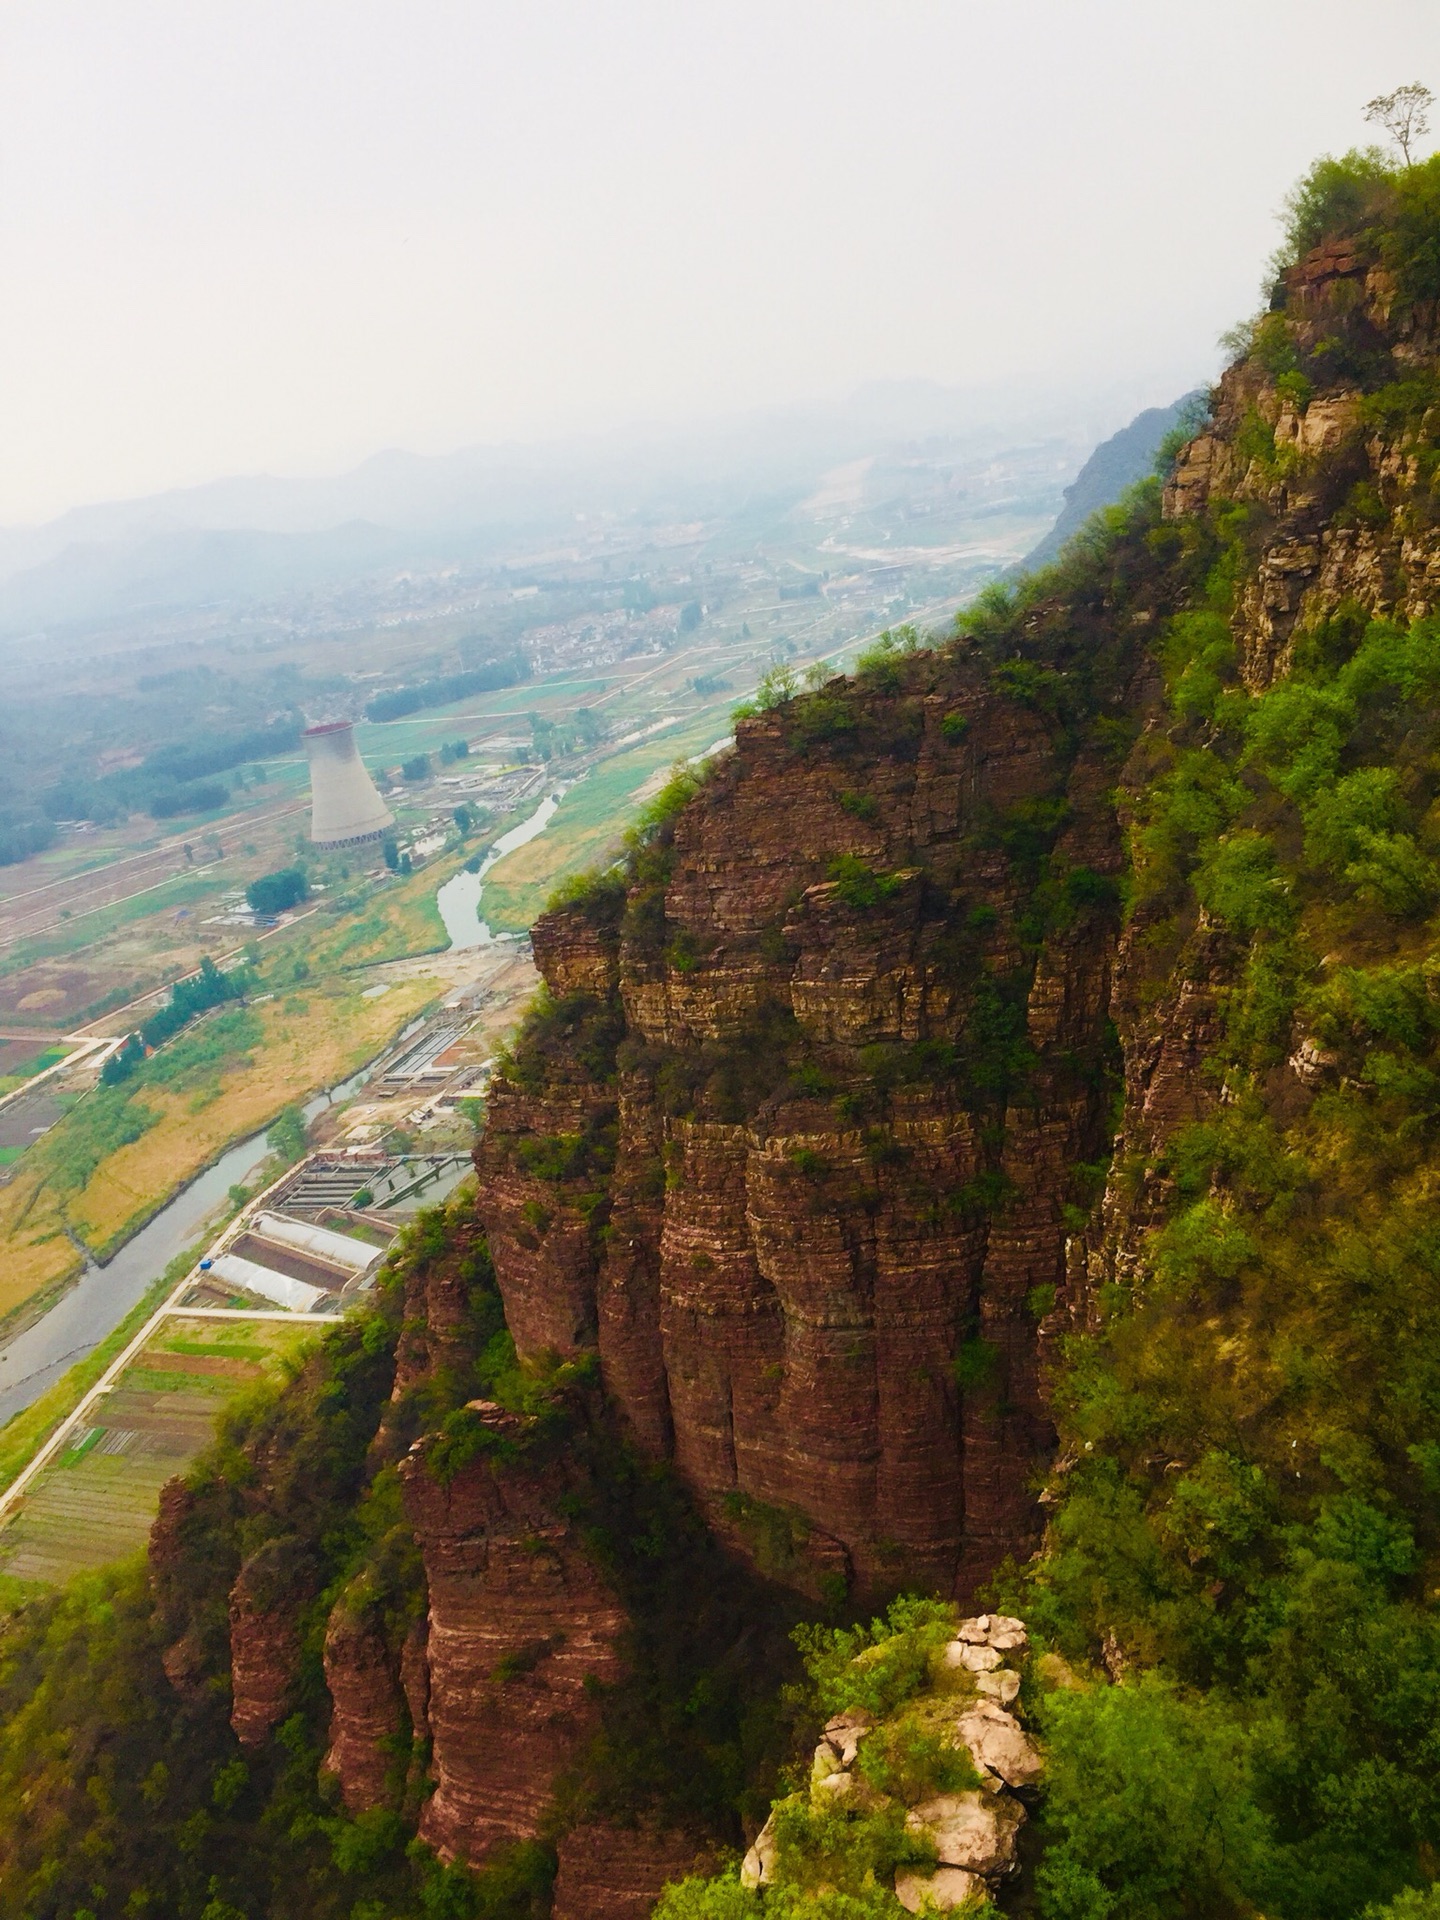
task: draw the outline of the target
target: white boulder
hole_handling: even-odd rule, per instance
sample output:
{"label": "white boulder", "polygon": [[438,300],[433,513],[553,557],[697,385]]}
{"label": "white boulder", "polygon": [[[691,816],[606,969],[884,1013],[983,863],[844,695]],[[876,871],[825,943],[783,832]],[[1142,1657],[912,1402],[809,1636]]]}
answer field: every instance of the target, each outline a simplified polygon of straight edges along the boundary
{"label": "white boulder", "polygon": [[959,1639],[948,1644],[945,1650],[945,1665],[950,1668],[957,1668],[974,1673],[983,1673],[1001,1666],[1003,1655],[986,1644],[972,1644]]}
{"label": "white boulder", "polygon": [[962,1641],[978,1645],[987,1645],[1002,1652],[1011,1651],[1025,1647],[1029,1638],[1023,1622],[1016,1617],[987,1614],[966,1619],[959,1625],[957,1637]]}
{"label": "white boulder", "polygon": [[874,1726],[873,1718],[863,1709],[854,1709],[833,1717],[825,1726],[824,1737],[834,1750],[841,1764],[848,1767],[854,1763],[861,1738]]}
{"label": "white boulder", "polygon": [[987,1876],[1008,1872],[1014,1864],[1016,1835],[1025,1818],[1023,1807],[1006,1796],[974,1791],[937,1796],[915,1806],[906,1817],[907,1829],[928,1838],[934,1844],[940,1864]]}
{"label": "white boulder", "polygon": [[778,1849],[774,1830],[775,1818],[773,1810],[744,1857],[740,1870],[741,1885],[749,1889],[774,1884]]}
{"label": "white boulder", "polygon": [[1039,1753],[1014,1717],[990,1700],[982,1698],[956,1718],[956,1733],[982,1774],[997,1778],[1011,1788],[1025,1787],[1037,1780],[1043,1770]]}
{"label": "white boulder", "polygon": [[1007,1707],[1018,1697],[1021,1683],[1020,1675],[1006,1668],[978,1673],[975,1682],[977,1693],[995,1700],[1002,1706]]}
{"label": "white boulder", "polygon": [[1002,1652],[1010,1652],[1025,1648],[1028,1643],[1028,1635],[1024,1624],[1020,1619],[1009,1616],[991,1615],[987,1639],[990,1646]]}

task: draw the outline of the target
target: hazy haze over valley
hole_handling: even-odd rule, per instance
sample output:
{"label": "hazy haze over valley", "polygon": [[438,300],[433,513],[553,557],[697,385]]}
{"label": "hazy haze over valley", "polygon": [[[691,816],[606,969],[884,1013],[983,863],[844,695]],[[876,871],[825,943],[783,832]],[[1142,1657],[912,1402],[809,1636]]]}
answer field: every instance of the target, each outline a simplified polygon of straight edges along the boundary
{"label": "hazy haze over valley", "polygon": [[626,5],[345,5],[309,0],[216,12],[155,0],[116,9],[97,0],[7,8],[0,217],[13,297],[0,317],[0,523],[37,523],[84,502],[142,496],[235,473],[339,473],[389,446],[439,454],[478,443],[547,441],[647,422],[667,427],[756,407],[832,401],[869,381],[926,379],[979,395],[1113,395],[1105,431],[1212,371],[1215,335],[1251,306],[1280,196],[1315,151],[1359,137],[1355,104],[1419,61],[1436,28],[1424,0],[1166,9],[1118,0],[1102,16],[1049,0],[1003,9],[967,4]]}

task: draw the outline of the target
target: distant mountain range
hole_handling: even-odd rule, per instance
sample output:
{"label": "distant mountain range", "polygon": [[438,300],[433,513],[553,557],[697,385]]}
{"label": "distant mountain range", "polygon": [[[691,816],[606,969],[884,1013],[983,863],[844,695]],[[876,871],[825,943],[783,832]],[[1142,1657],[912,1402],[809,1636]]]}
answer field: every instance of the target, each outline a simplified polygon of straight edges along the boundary
{"label": "distant mountain range", "polygon": [[[342,475],[317,478],[236,477],[131,501],[81,507],[39,527],[0,529],[0,636],[195,606],[233,606],[398,571],[493,561],[530,539],[552,541],[590,516],[683,521],[734,513],[768,498],[779,513],[805,497],[822,473],[847,460],[877,452],[953,444],[971,454],[1055,438],[1078,450],[1119,411],[1119,395],[1016,399],[909,380],[864,386],[843,403],[766,410],[692,429],[516,446],[479,447],[441,456],[383,451]],[[1146,422],[1172,419],[1174,409],[1153,409],[1106,445],[1117,446]],[[1138,440],[1159,440],[1147,425]]]}
{"label": "distant mountain range", "polygon": [[1146,409],[1095,449],[1064,494],[1064,505],[1052,529],[1026,557],[1019,571],[1031,571],[1055,559],[1065,544],[1096,511],[1115,502],[1127,487],[1150,474],[1165,436],[1178,424],[1187,407],[1201,397],[1201,389],[1183,396],[1169,406]]}

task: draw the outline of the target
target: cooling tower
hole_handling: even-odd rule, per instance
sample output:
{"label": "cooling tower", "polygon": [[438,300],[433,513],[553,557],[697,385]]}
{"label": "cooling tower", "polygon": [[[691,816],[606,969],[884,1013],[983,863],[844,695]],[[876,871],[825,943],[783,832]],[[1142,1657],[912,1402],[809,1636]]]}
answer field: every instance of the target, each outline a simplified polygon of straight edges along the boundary
{"label": "cooling tower", "polygon": [[380,839],[394,821],[357,753],[351,722],[334,722],[309,728],[303,735],[310,766],[312,801],[311,843],[330,848]]}

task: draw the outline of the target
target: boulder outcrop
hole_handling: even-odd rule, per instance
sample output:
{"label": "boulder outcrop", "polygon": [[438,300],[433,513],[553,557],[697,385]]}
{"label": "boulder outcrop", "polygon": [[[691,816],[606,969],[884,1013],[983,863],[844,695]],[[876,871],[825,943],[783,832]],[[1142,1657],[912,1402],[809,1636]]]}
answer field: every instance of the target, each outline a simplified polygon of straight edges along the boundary
{"label": "boulder outcrop", "polygon": [[[911,1860],[895,1868],[894,1894],[907,1911],[950,1910],[992,1892],[1016,1869],[1018,1834],[1027,1817],[1022,1795],[1037,1785],[1044,1769],[1040,1753],[1018,1718],[991,1699],[977,1697],[982,1684],[1003,1672],[1018,1694],[1021,1674],[998,1664],[1003,1658],[1024,1659],[1028,1638],[1023,1622],[1008,1616],[977,1616],[958,1622],[951,1640],[922,1652],[924,1628],[911,1633],[929,1676],[889,1718],[877,1718],[863,1708],[851,1708],[829,1719],[813,1756],[809,1792],[777,1803],[742,1862],[740,1880],[748,1888],[810,1884],[815,1876],[835,1873],[834,1850],[846,1843],[828,1828],[822,1856],[808,1858],[805,1806],[853,1822],[861,1849],[867,1822],[903,1818],[904,1831],[916,1844]],[[892,1736],[911,1754],[930,1746],[932,1768],[943,1769],[945,1749],[969,1759],[977,1786],[906,1792],[888,1758]],[[850,1665],[863,1668],[870,1656],[862,1651]]]}

